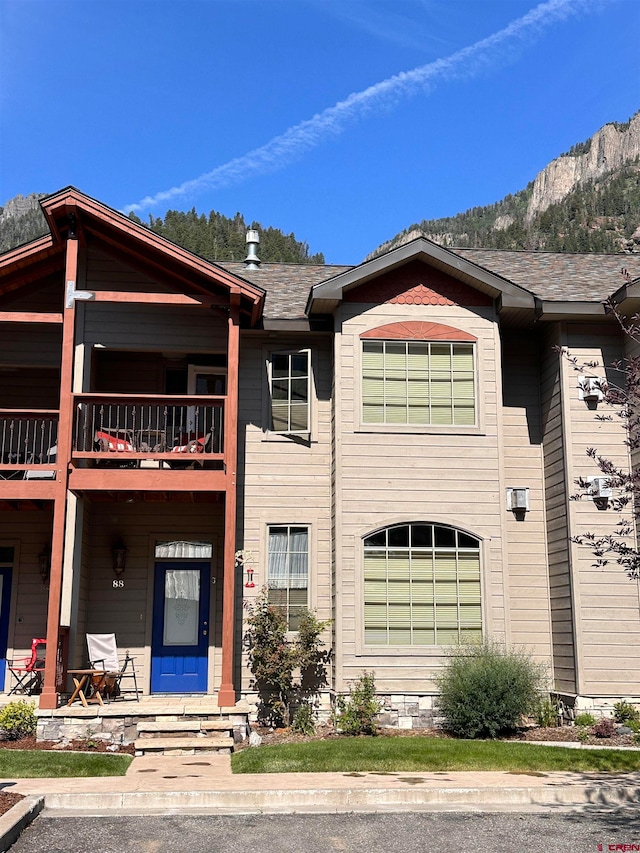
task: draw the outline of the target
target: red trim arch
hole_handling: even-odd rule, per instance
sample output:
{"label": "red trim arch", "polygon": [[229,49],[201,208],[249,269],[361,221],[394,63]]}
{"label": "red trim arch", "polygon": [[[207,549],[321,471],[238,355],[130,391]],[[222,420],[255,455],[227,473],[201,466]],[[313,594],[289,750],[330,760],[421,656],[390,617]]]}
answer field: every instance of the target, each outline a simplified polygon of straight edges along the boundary
{"label": "red trim arch", "polygon": [[364,332],[360,335],[360,339],[409,340],[467,342],[474,342],[478,339],[469,333],[444,324],[420,321],[408,321],[386,324]]}

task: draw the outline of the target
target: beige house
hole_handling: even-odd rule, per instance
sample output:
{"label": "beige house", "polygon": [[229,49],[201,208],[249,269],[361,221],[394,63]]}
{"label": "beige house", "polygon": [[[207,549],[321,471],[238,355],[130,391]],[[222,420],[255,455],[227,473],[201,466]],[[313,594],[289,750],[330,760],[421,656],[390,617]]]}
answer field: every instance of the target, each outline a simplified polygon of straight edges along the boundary
{"label": "beige house", "polygon": [[[253,600],[267,584],[271,600],[286,611],[292,631],[302,605],[332,621],[330,691],[343,691],[362,671],[373,671],[392,722],[420,726],[431,720],[436,677],[452,644],[485,636],[524,647],[548,666],[551,688],[572,705],[600,708],[622,697],[640,702],[640,666],[629,650],[640,642],[640,588],[615,566],[594,570],[592,553],[570,541],[579,532],[611,530],[618,518],[598,500],[571,501],[575,478],[596,473],[585,453],[589,446],[627,466],[628,455],[619,421],[598,419],[597,383],[586,384],[555,348],[566,347],[581,361],[596,361],[595,378],[626,352],[627,340],[602,303],[614,294],[627,314],[638,311],[640,292],[619,271],[640,277],[640,257],[444,249],[423,238],[355,267],[260,264],[251,246],[248,263],[209,264],[70,187],[43,201],[50,234],[0,257],[0,425],[0,654],[5,660],[28,654],[33,637],[47,637],[47,663],[40,706],[53,710],[69,686],[64,673],[86,662],[85,632],[116,632],[119,645],[136,655],[143,695],[210,695],[222,707],[253,696],[242,645],[243,600]],[[13,676],[7,669],[2,686],[9,693]]]}

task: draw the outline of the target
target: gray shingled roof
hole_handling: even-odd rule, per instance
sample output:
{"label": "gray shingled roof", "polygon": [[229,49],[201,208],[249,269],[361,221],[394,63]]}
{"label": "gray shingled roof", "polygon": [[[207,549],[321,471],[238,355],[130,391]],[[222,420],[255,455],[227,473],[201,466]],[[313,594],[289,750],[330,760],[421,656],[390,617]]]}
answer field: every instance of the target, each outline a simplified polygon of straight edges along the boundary
{"label": "gray shingled roof", "polygon": [[[633,280],[640,276],[640,254],[576,254],[461,248],[450,251],[530,291],[541,300],[603,302],[625,283],[620,271],[625,267]],[[259,270],[248,270],[243,262],[226,262],[218,264],[230,272],[263,288],[266,292],[264,315],[266,319],[300,319],[305,317],[305,308],[311,287],[353,268],[352,266],[288,264],[262,264]]]}
{"label": "gray shingled roof", "polygon": [[457,254],[495,273],[528,290],[541,299],[552,301],[604,301],[625,283],[620,271],[625,267],[633,279],[640,275],[640,254],[579,254],[515,251],[463,248],[452,250]]}
{"label": "gray shingled roof", "polygon": [[263,288],[266,292],[264,315],[265,319],[304,319],[307,300],[312,286],[350,269],[350,266],[263,263],[258,270],[248,270],[243,262],[220,262],[218,264],[233,274]]}

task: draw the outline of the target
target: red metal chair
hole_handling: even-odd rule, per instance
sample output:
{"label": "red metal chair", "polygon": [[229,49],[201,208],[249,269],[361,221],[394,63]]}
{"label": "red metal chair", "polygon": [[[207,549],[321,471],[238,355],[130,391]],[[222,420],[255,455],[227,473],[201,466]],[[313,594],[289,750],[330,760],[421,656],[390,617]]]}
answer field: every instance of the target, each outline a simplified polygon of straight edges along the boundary
{"label": "red metal chair", "polygon": [[10,689],[9,696],[19,692],[30,696],[41,692],[44,674],[47,642],[45,638],[33,638],[31,646],[31,656],[9,660],[7,664],[10,671],[16,680],[16,684]]}

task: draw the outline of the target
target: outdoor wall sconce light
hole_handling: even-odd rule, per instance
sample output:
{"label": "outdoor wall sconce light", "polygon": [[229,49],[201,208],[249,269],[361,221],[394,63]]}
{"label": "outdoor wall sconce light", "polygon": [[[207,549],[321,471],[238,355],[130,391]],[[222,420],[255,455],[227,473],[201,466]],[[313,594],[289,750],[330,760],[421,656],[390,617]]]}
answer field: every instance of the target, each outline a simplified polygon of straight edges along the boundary
{"label": "outdoor wall sconce light", "polygon": [[516,519],[520,521],[524,520],[526,513],[530,510],[529,497],[529,488],[523,487],[508,487],[506,491],[507,510],[512,511]]}
{"label": "outdoor wall sconce light", "polygon": [[609,484],[608,478],[601,476],[589,476],[587,479],[589,485],[588,492],[592,498],[597,509],[600,510],[606,510],[608,506],[609,500],[613,495],[613,491]]}
{"label": "outdoor wall sconce light", "polygon": [[39,570],[43,586],[48,586],[50,578],[51,562],[51,551],[50,546],[45,546],[41,553],[38,556]]}
{"label": "outdoor wall sconce light", "polygon": [[117,578],[125,571],[126,565],[126,557],[128,550],[122,543],[120,543],[112,548],[112,553],[113,561],[112,568]]}
{"label": "outdoor wall sconce light", "polygon": [[597,407],[597,404],[603,401],[604,397],[603,384],[604,380],[594,376],[579,376],[578,383],[579,399],[584,401],[592,408]]}

